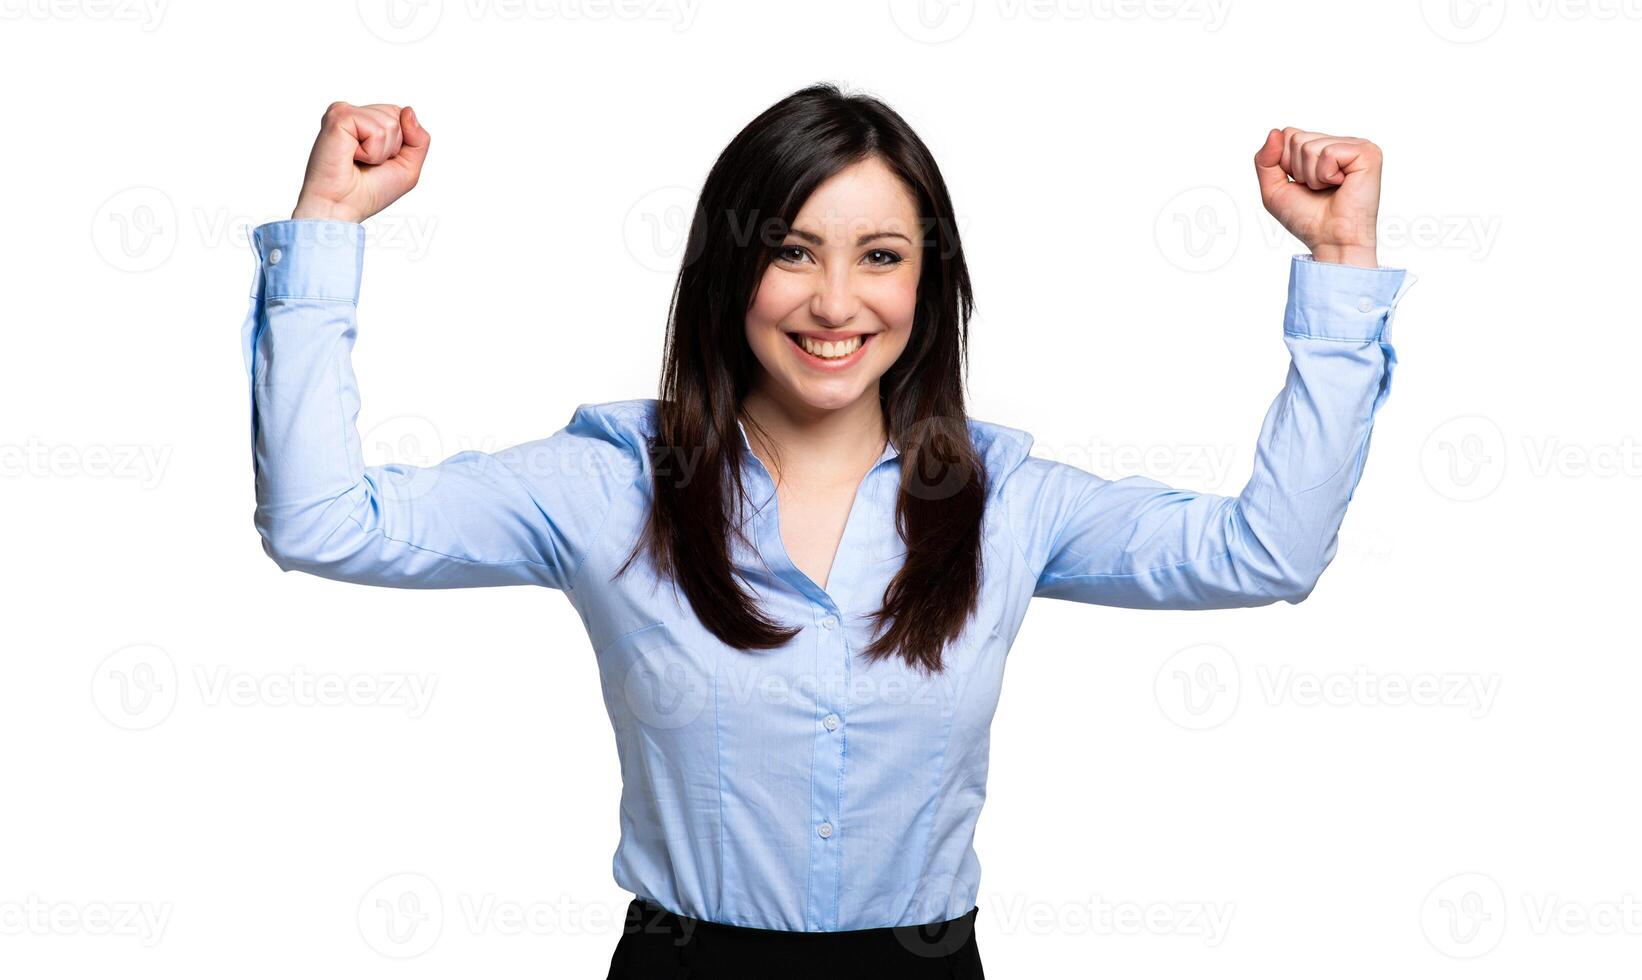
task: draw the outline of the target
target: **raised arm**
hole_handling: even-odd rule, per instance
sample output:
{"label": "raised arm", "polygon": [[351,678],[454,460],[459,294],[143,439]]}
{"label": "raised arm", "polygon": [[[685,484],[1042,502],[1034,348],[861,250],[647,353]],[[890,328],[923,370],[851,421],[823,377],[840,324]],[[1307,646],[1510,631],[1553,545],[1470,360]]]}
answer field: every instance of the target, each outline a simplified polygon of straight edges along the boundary
{"label": "raised arm", "polygon": [[1337,550],[1337,533],[1364,466],[1375,416],[1388,394],[1396,356],[1389,337],[1393,310],[1413,278],[1374,262],[1373,225],[1378,200],[1379,150],[1363,140],[1340,141],[1303,132],[1273,130],[1255,160],[1267,208],[1313,249],[1292,259],[1283,337],[1291,358],[1284,385],[1266,415],[1258,439],[1251,478],[1237,496],[1225,496],[1178,489],[1142,476],[1111,481],[1074,467],[1034,457],[1022,464],[1003,487],[1006,509],[1027,563],[1037,575],[1035,595],[1125,607],[1201,609],[1297,602],[1309,595]]}
{"label": "raised arm", "polygon": [[[361,404],[351,362],[365,241],[362,219],[413,186],[428,139],[407,108],[390,134],[379,106],[328,110],[309,173],[295,218],[259,226],[251,236],[259,265],[241,341],[251,386],[252,446],[257,498],[255,521],[266,553],[282,568],[351,582],[413,588],[532,584],[568,589],[617,492],[636,478],[635,452],[584,409],[552,436],[495,453],[462,452],[434,466],[365,465],[355,421]],[[420,150],[414,168],[400,169],[401,141]],[[330,192],[314,188],[314,176],[328,171],[340,181]],[[365,180],[350,183],[346,170],[359,170]]]}

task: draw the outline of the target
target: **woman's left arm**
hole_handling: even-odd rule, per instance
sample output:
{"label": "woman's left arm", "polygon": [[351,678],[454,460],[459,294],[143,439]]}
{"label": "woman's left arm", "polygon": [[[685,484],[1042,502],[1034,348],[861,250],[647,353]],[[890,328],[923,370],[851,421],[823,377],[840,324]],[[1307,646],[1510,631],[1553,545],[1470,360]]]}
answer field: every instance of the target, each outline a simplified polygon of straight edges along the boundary
{"label": "woman's left arm", "polygon": [[1338,140],[1296,130],[1272,131],[1255,159],[1266,207],[1313,252],[1292,259],[1283,337],[1292,358],[1283,387],[1268,411],[1259,435],[1251,478],[1236,497],[1186,491],[1141,476],[1110,481],[1066,464],[1029,456],[1002,487],[1005,506],[1027,564],[1037,577],[1034,595],[1133,608],[1220,608],[1300,601],[1309,594],[1336,551],[1338,530],[1363,468],[1375,416],[1387,397],[1396,356],[1389,338],[1394,308],[1413,279],[1400,269],[1381,267],[1374,262],[1373,232],[1379,181],[1379,149],[1363,140]]}

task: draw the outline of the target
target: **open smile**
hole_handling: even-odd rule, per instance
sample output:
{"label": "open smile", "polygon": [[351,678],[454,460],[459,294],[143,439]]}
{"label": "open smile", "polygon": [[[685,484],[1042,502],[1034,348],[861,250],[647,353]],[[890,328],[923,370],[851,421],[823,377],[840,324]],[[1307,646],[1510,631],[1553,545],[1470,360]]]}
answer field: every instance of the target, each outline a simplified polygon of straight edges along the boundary
{"label": "open smile", "polygon": [[859,362],[876,334],[858,334],[847,337],[825,340],[805,334],[787,333],[787,337],[804,361],[812,366],[826,370],[841,370]]}

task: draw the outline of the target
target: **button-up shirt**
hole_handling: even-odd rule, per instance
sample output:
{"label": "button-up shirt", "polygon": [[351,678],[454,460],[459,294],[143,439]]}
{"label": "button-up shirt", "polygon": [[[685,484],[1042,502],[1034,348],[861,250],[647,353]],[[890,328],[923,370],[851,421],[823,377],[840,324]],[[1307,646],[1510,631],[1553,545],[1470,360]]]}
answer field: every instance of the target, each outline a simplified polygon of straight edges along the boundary
{"label": "button-up shirt", "polygon": [[1032,454],[1030,434],[972,418],[967,427],[988,474],[979,611],[945,652],[945,671],[926,677],[897,656],[870,663],[859,654],[872,638],[866,623],[907,551],[895,528],[900,452],[892,440],[860,483],[824,589],[793,564],[782,539],[775,484],[746,444],[746,544],[732,545],[734,568],[766,613],[801,630],[781,648],[748,652],[723,645],[646,560],[613,577],[639,537],[650,501],[654,399],[582,404],[555,434],[498,452],[461,452],[433,466],[366,465],[355,427],[360,399],[350,362],[365,245],[360,224],[292,219],[255,228],[256,277],[242,339],[251,392],[257,531],[278,567],[351,582],[411,589],[532,584],[562,591],[582,617],[598,667],[624,779],[613,877],[625,889],[677,913],[729,924],[782,930],[831,931],[927,923],[962,916],[976,904],[980,867],[971,843],[987,786],[989,735],[1009,647],[1034,596],[1127,607],[1201,609],[1301,601],[1336,553],[1337,532],[1364,465],[1374,416],[1386,399],[1395,358],[1388,333],[1393,309],[1412,278],[1399,269],[1343,266],[1293,257],[1283,331],[1291,368],[1260,429],[1251,479],[1236,497],[1194,492],[1138,476],[1113,480]]}

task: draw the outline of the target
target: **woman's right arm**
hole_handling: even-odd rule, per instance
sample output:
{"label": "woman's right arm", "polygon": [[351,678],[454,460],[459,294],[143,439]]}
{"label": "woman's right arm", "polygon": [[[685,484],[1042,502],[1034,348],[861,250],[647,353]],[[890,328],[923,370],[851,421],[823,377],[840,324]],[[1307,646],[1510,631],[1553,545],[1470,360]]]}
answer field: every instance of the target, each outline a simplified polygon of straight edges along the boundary
{"label": "woman's right arm", "polygon": [[[356,422],[360,401],[351,362],[365,235],[359,222],[413,186],[427,139],[406,109],[404,142],[419,150],[413,167],[392,172],[401,150],[398,133],[367,132],[381,123],[380,107],[330,108],[314,156],[328,153],[365,174],[363,199],[343,193],[321,198],[314,186],[314,160],[295,217],[257,227],[251,234],[259,266],[241,341],[252,394],[252,445],[257,497],[255,522],[266,552],[280,567],[351,582],[411,588],[538,584],[567,590],[617,494],[637,477],[635,452],[584,411],[553,436],[495,453],[463,452],[430,467],[364,465]],[[369,183],[386,172],[403,182],[397,187]],[[322,174],[336,159],[319,161]]]}

